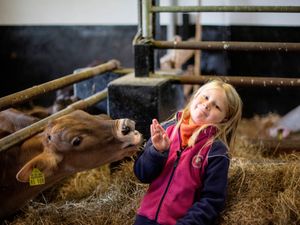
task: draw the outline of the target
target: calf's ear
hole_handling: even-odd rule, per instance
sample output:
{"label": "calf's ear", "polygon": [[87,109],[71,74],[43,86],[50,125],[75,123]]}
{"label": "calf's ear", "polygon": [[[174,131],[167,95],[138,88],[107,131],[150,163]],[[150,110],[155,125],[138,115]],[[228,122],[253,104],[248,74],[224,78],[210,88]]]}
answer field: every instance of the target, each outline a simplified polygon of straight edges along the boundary
{"label": "calf's ear", "polygon": [[56,154],[58,153],[48,152],[43,152],[25,164],[16,175],[16,179],[21,182],[29,182],[29,179],[33,169],[36,168],[38,169],[44,174],[45,178],[51,176],[56,168],[57,168],[58,163],[62,160],[62,155]]}

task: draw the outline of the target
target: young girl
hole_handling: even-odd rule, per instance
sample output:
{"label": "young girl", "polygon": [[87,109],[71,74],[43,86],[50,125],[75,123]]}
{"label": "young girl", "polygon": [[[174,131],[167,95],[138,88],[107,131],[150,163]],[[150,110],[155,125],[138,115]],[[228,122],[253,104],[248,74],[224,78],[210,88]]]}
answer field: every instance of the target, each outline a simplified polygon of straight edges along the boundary
{"label": "young girl", "polygon": [[151,137],[147,143],[143,152],[135,162],[134,169],[135,174],[141,182],[150,183],[149,188],[142,201],[136,217],[135,225],[158,224],[164,225],[179,224],[200,224],[207,225],[215,222],[224,207],[227,183],[227,177],[229,165],[228,150],[234,144],[236,129],[241,118],[242,102],[236,91],[231,85],[219,80],[213,80],[200,87],[184,110],[176,114],[176,118],[166,123],[163,128],[155,118],[150,127]]}

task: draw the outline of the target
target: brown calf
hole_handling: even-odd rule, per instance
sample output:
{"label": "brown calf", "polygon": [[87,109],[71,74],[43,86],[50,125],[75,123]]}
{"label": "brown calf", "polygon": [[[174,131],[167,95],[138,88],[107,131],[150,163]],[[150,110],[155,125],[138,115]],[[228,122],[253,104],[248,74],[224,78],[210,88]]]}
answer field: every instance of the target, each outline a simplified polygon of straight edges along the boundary
{"label": "brown calf", "polygon": [[[30,138],[23,143],[0,153],[0,218],[4,218],[14,212],[39,193],[67,176],[83,170],[91,169],[111,162],[119,160],[136,152],[142,141],[142,137],[140,133],[135,130],[135,123],[128,119],[111,120],[108,116],[102,115],[98,116],[94,116],[80,110],[78,110],[69,114],[50,122],[43,132]],[[0,113],[0,121],[7,124],[2,126],[2,133],[9,133],[21,128],[19,124],[28,125],[36,120],[14,110],[6,110]],[[45,179],[45,184],[30,186],[29,181],[32,177],[32,172],[34,168],[38,169]]]}

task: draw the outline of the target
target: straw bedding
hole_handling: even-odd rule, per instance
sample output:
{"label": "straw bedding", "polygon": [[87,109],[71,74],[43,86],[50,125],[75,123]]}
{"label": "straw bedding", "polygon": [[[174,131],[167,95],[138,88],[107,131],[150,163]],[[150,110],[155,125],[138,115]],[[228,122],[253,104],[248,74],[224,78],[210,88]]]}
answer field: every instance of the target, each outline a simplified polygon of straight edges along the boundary
{"label": "straw bedding", "polygon": [[[267,149],[250,144],[240,135],[232,157],[229,176],[227,205],[219,220],[222,225],[243,224],[259,225],[270,224],[284,225],[288,224],[300,224],[300,153],[285,154],[275,157],[270,154],[266,157]],[[147,189],[147,185],[140,183],[133,174],[132,169],[133,161],[124,163],[119,170],[111,175],[108,166],[83,172],[66,179],[58,185],[44,192],[37,198],[28,204],[9,221],[5,221],[5,224],[96,224],[107,225],[132,224],[141,198]]]}

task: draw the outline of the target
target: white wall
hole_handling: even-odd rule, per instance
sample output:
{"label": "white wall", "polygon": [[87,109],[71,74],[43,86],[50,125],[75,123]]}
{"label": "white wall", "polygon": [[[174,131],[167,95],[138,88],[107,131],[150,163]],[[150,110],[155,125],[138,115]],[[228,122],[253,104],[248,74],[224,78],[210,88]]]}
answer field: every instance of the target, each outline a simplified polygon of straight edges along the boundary
{"label": "white wall", "polygon": [[[133,25],[137,24],[137,4],[138,0],[0,0],[0,25]],[[205,25],[264,25],[287,26],[300,26],[300,13],[209,13],[201,13],[201,23]],[[300,0],[202,0],[202,5],[285,5],[300,6]],[[178,5],[197,5],[199,0],[178,0]],[[161,13],[161,23],[167,25],[171,17],[171,13]],[[171,0],[161,0],[160,5],[170,5]]]}
{"label": "white wall", "polygon": [[137,0],[0,0],[0,24],[3,25],[94,25],[98,24],[102,25],[129,24],[137,24]]}

